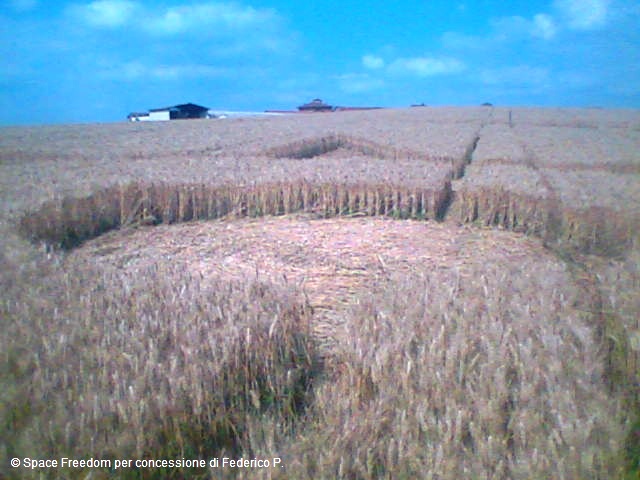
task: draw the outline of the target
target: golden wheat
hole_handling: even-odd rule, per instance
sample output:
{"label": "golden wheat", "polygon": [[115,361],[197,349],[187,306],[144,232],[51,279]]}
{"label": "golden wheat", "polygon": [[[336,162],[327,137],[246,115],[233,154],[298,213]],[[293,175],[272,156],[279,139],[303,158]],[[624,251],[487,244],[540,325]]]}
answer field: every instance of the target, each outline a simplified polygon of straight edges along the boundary
{"label": "golden wheat", "polygon": [[[0,129],[0,234],[0,353],[0,452],[3,457],[206,458],[226,455],[282,457],[286,468],[255,471],[132,470],[123,477],[325,478],[630,478],[638,472],[638,397],[639,321],[637,112],[482,108],[444,109],[427,108],[314,116],[150,124]],[[544,239],[546,243],[510,233],[426,222],[396,222],[382,217],[439,220],[504,227]],[[112,471],[10,471],[2,464],[0,476],[111,476]],[[15,234],[18,230],[31,239],[72,249],[43,255]],[[222,219],[207,226],[191,221]]]}

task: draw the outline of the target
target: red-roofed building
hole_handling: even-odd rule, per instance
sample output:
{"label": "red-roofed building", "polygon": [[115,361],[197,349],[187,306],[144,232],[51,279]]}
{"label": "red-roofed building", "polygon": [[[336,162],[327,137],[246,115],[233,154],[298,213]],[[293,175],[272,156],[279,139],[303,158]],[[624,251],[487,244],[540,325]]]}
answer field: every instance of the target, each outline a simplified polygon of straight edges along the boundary
{"label": "red-roofed building", "polygon": [[330,112],[335,110],[336,108],[323,102],[321,99],[317,98],[308,103],[302,105],[298,107],[298,110],[302,112]]}

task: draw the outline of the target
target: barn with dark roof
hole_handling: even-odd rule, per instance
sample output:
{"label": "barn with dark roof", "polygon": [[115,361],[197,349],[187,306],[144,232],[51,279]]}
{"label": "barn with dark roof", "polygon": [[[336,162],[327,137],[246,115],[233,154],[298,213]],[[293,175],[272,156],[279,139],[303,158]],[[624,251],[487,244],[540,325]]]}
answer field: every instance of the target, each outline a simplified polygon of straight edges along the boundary
{"label": "barn with dark roof", "polygon": [[209,108],[191,103],[187,103],[168,107],[152,109],[151,108],[147,114],[141,113],[133,113],[128,116],[130,121],[159,121],[166,120],[191,119],[208,118],[209,114]]}

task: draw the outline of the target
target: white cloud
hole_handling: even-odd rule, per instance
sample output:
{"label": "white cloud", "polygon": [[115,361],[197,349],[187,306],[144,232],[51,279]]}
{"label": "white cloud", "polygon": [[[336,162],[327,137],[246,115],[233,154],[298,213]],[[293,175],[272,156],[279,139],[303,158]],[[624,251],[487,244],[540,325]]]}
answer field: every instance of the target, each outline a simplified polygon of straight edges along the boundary
{"label": "white cloud", "polygon": [[609,0],[555,0],[554,5],[560,16],[566,21],[569,28],[577,30],[587,30],[600,27],[606,23],[609,11]]}
{"label": "white cloud", "polygon": [[556,35],[557,29],[555,23],[553,19],[550,15],[544,14],[536,14],[533,18],[531,33],[533,36],[541,38],[547,40],[552,38]]}
{"label": "white cloud", "polygon": [[520,16],[499,17],[490,21],[492,27],[493,33],[489,40],[501,42],[510,41],[518,38],[529,37],[540,38],[546,40],[553,38],[557,32],[556,22],[552,16],[544,13],[535,14],[531,19]]}
{"label": "white cloud", "polygon": [[146,24],[147,32],[158,34],[176,34],[183,33],[192,29],[220,29],[226,32],[231,31],[244,30],[268,24],[277,20],[277,15],[272,9],[256,9],[250,6],[242,6],[237,4],[212,2],[185,6],[167,8],[161,15],[151,16]]}
{"label": "white cloud", "polygon": [[[553,0],[551,12],[547,13],[542,12],[526,18],[518,15],[493,18],[489,20],[490,32],[484,36],[477,36],[456,32],[445,32],[441,39],[444,46],[449,48],[471,50],[487,50],[528,38],[546,40],[551,40],[567,29],[574,30],[589,30],[604,26],[615,13],[610,6],[612,0]],[[621,13],[620,6],[616,12]]]}
{"label": "white cloud", "polygon": [[520,16],[499,17],[489,20],[491,31],[487,36],[469,35],[458,32],[445,32],[441,38],[443,45],[448,48],[469,51],[489,50],[494,49],[498,46],[508,44],[518,40],[531,38],[535,39],[550,40],[557,35],[559,28],[554,17],[544,13],[538,13],[530,19]]}
{"label": "white cloud", "polygon": [[253,29],[268,28],[280,19],[273,9],[259,9],[234,3],[210,2],[162,8],[147,9],[140,3],[129,0],[97,0],[84,5],[75,5],[69,8],[72,15],[89,26],[111,28],[135,26],[146,33],[157,35],[170,35],[181,34],[193,31],[201,35],[215,34],[220,35]]}
{"label": "white cloud", "polygon": [[75,5],[70,8],[71,14],[90,26],[109,28],[115,28],[123,26],[134,20],[138,14],[139,7],[136,3],[126,0],[97,0],[85,5]]}
{"label": "white cloud", "polygon": [[449,58],[417,57],[411,58],[400,58],[392,62],[389,67],[390,71],[394,73],[409,74],[415,75],[421,77],[426,77],[438,75],[453,74],[463,71],[465,67],[463,63],[457,59]]}
{"label": "white cloud", "polygon": [[[188,50],[203,55],[229,59],[258,52],[265,52],[283,55],[292,55],[297,45],[295,32],[285,29],[285,20],[275,10],[268,8],[256,8],[238,3],[212,1],[174,6],[152,6],[136,0],[96,0],[90,3],[77,4],[67,8],[66,12],[69,17],[80,25],[96,30],[118,34],[126,32],[137,39],[141,36],[146,36],[145,41],[152,42],[158,53],[166,46],[165,58],[170,52],[175,53],[179,48],[177,43],[161,45],[165,42],[172,42],[176,39],[188,39],[191,44]],[[137,46],[146,45],[141,41],[137,41]]]}
{"label": "white cloud", "polygon": [[369,69],[378,69],[383,68],[385,64],[384,60],[380,57],[373,55],[364,55],[362,58],[362,62],[363,66]]}

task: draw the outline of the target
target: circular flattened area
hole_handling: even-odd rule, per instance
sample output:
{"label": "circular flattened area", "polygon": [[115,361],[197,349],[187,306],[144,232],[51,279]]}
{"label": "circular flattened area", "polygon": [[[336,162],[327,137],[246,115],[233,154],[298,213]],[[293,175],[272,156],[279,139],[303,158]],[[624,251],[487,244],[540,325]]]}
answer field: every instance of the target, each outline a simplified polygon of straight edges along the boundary
{"label": "circular flattened area", "polygon": [[[401,330],[410,316],[420,312],[422,327],[437,336],[442,324],[463,330],[461,342],[466,343],[498,328],[512,332],[522,343],[521,348],[533,348],[533,342],[573,345],[584,358],[596,356],[597,350],[587,312],[594,311],[593,301],[596,297],[585,282],[574,279],[566,265],[543,247],[539,240],[510,232],[432,222],[384,219],[373,217],[314,219],[304,216],[285,216],[199,222],[115,231],[86,243],[67,257],[72,271],[88,263],[108,270],[143,276],[151,266],[176,265],[206,279],[249,282],[253,280],[283,284],[314,308],[312,330],[321,357],[343,358],[342,353],[353,349],[351,343],[359,337],[363,317],[370,316]],[[542,350],[552,352],[553,348],[547,345]],[[490,348],[500,350],[500,340],[497,344]]]}
{"label": "circular flattened area", "polygon": [[318,219],[298,216],[200,222],[115,231],[93,240],[76,250],[69,260],[110,265],[133,271],[158,263],[179,263],[204,276],[226,276],[232,279],[256,279],[287,283],[305,292],[312,306],[329,309],[353,303],[361,294],[373,291],[387,281],[417,274],[439,272],[455,272],[457,278],[477,277],[487,271],[498,269],[504,275],[522,276],[521,272],[532,278],[537,273],[542,280],[555,276],[559,282],[567,282],[565,267],[545,250],[537,240],[509,232],[475,229],[471,227],[420,221],[402,221],[373,217]]}

